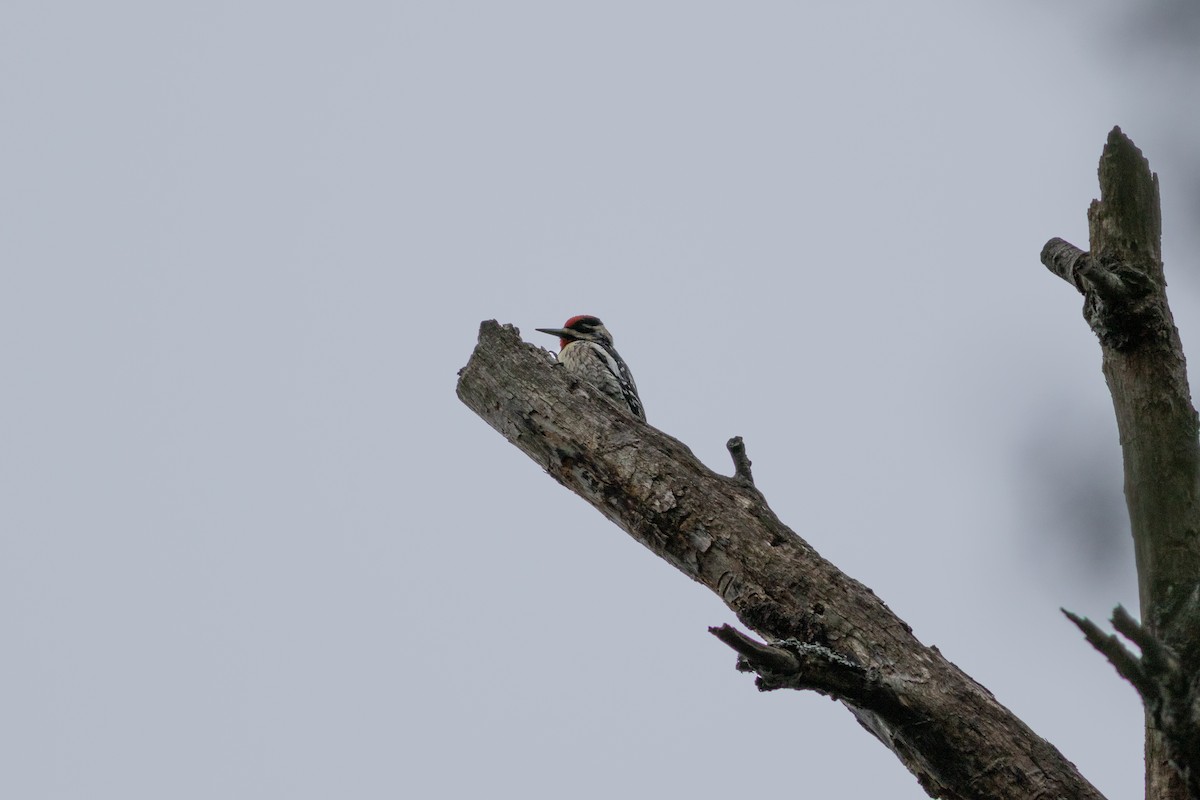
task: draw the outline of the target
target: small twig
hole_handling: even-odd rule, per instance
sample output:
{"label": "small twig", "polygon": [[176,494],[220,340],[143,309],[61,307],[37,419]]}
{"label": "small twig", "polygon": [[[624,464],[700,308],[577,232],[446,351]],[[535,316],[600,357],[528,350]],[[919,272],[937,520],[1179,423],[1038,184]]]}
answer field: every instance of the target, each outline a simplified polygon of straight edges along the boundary
{"label": "small twig", "polygon": [[743,634],[728,624],[717,627],[709,627],[708,631],[740,654],[754,671],[765,671],[776,674],[792,674],[798,671],[800,666],[799,659],[791,652],[785,649],[761,643]]}
{"label": "small twig", "polygon": [[1048,240],[1041,253],[1041,261],[1048,269],[1061,278],[1071,283],[1082,293],[1093,291],[1106,302],[1115,302],[1130,294],[1125,282],[1110,265],[1106,265],[1102,260],[1062,239],[1056,237]]}
{"label": "small twig", "polygon": [[857,708],[882,714],[895,724],[911,724],[914,720],[911,712],[899,698],[894,687],[887,685],[877,672],[867,670],[852,660],[825,645],[788,640],[772,644],[763,644],[741,633],[729,625],[708,628],[718,638],[739,653],[738,670],[757,673],[756,686],[762,691],[784,689],[811,690],[838,700],[842,700]]}
{"label": "small twig", "polygon": [[1142,661],[1125,647],[1114,634],[1105,634],[1096,624],[1065,609],[1060,609],[1064,615],[1080,629],[1089,643],[1109,660],[1120,675],[1131,683],[1144,701],[1148,701],[1153,693],[1154,689],[1143,668]]}
{"label": "small twig", "polygon": [[1114,629],[1142,649],[1143,659],[1153,651],[1162,649],[1162,645],[1135,619],[1126,611],[1122,605],[1117,605],[1110,620]]}
{"label": "small twig", "polygon": [[742,436],[735,436],[729,439],[726,446],[729,451],[735,466],[734,478],[747,485],[753,487],[754,482],[751,470],[751,462],[746,452]]}
{"label": "small twig", "polygon": [[1179,657],[1172,649],[1131,616],[1122,606],[1118,605],[1115,609],[1111,619],[1114,629],[1136,644],[1142,650],[1141,665],[1145,674],[1157,679],[1163,687],[1172,686],[1181,673],[1181,667]]}
{"label": "small twig", "polygon": [[1195,724],[1196,710],[1200,708],[1200,683],[1190,683],[1176,652],[1151,631],[1136,620],[1121,606],[1117,606],[1111,619],[1114,629],[1141,648],[1141,657],[1136,656],[1120,643],[1116,636],[1103,633],[1094,623],[1064,610],[1064,614],[1083,631],[1088,641],[1108,659],[1122,676],[1131,682],[1141,697],[1150,719],[1150,725],[1163,735],[1169,760],[1188,784],[1192,797],[1200,797],[1200,739]]}

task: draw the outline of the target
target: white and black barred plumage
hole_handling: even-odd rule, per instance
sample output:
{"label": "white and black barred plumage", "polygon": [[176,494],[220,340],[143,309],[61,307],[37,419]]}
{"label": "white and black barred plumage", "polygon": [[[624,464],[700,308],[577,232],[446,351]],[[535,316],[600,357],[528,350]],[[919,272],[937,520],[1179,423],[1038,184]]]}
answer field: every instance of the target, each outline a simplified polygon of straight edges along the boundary
{"label": "white and black barred plumage", "polygon": [[558,359],[567,370],[601,390],[606,395],[631,412],[639,420],[646,421],[645,413],[632,375],[628,367],[613,346],[613,338],[605,326],[597,317],[589,315],[579,315],[568,320],[562,328],[536,330],[560,337],[560,348]]}

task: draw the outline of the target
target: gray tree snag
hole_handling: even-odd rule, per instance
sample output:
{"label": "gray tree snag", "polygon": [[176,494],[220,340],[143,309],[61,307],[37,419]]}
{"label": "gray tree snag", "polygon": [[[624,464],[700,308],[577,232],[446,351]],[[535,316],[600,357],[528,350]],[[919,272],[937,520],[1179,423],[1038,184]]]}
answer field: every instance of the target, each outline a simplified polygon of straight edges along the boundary
{"label": "gray tree snag", "polygon": [[679,441],[623,412],[596,390],[573,379],[540,348],[522,341],[517,330],[490,320],[481,325],[478,343],[457,384],[459,399],[564,486],[579,495],[647,548],[722,598],[741,623],[765,640],[760,642],[725,625],[710,630],[739,653],[738,668],[756,673],[759,689],[810,689],[838,700],[913,773],[930,796],[952,799],[1101,798],[1066,758],[933,647],[926,646],[871,590],[838,570],[775,516],[753,483],[744,446],[736,437],[729,445],[736,473],[728,478],[710,471]]}
{"label": "gray tree snag", "polygon": [[1091,622],[1068,613],[1089,640],[1137,690],[1146,708],[1146,796],[1152,800],[1200,800],[1200,506],[1200,449],[1197,414],[1192,405],[1182,345],[1167,302],[1161,252],[1161,222],[1158,181],[1141,152],[1118,128],[1112,129],[1098,167],[1101,196],[1088,210],[1090,250],[1086,252],[1058,238],[1048,241],[1041,259],[1052,272],[1073,284],[1084,297],[1084,316],[1101,343],[1103,370],[1113,401],[1123,452],[1126,500],[1129,510],[1139,584],[1140,624],[1118,606],[1112,620],[1114,629],[1140,649],[1140,658]]}

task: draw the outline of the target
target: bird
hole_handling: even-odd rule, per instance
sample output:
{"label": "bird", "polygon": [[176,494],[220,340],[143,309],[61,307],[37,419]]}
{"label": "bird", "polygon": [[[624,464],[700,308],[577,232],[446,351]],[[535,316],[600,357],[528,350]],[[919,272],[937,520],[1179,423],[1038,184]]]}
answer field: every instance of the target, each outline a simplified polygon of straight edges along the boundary
{"label": "bird", "polygon": [[558,360],[569,372],[594,386],[639,420],[647,421],[634,379],[627,365],[613,346],[613,337],[600,319],[592,315],[571,316],[561,328],[537,328],[539,332],[559,337],[560,349]]}

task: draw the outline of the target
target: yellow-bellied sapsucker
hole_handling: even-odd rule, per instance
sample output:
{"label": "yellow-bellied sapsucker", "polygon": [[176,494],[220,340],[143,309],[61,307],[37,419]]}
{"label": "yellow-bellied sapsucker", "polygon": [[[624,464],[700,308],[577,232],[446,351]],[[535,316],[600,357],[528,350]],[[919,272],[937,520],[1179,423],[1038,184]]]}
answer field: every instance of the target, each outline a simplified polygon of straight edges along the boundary
{"label": "yellow-bellied sapsucker", "polygon": [[558,360],[571,373],[591,384],[643,422],[646,418],[633,377],[628,367],[613,346],[613,338],[599,318],[589,315],[580,315],[569,318],[562,328],[537,329],[538,331],[560,337]]}

